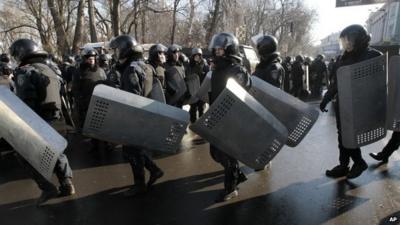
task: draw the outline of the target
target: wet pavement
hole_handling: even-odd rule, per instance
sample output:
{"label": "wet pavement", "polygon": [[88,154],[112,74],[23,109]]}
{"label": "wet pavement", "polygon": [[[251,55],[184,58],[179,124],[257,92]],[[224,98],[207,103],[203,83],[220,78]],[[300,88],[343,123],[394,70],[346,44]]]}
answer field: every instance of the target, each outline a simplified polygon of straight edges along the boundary
{"label": "wet pavement", "polygon": [[147,194],[137,197],[127,198],[122,195],[133,182],[130,166],[123,161],[120,148],[110,151],[90,152],[90,141],[83,139],[76,135],[70,135],[71,145],[67,151],[74,173],[74,181],[77,191],[77,195],[52,200],[42,207],[37,208],[34,201],[41,193],[34,183],[25,175],[12,153],[3,153],[0,162],[0,225],[12,224],[47,225],[61,224],[70,225],[121,225],[125,224],[144,225],[277,225],[307,225],[322,224],[337,225],[400,224],[400,156],[396,151],[387,165],[378,165],[368,156],[369,152],[380,151],[390,137],[390,132],[386,139],[362,148],[363,155],[370,167],[360,177],[350,181],[343,179],[333,179],[325,177],[324,172],[338,163],[337,137],[334,116],[330,112],[322,114],[313,128],[300,145],[294,148],[284,147],[273,160],[270,168],[256,173],[242,164],[242,168],[248,176],[248,181],[240,185],[239,197],[224,203],[214,203],[214,199],[223,187],[223,177],[222,168],[209,157],[208,143],[193,142],[194,134],[189,131],[182,143],[182,151],[176,155],[164,156],[155,156],[157,164],[164,170],[165,174]]}

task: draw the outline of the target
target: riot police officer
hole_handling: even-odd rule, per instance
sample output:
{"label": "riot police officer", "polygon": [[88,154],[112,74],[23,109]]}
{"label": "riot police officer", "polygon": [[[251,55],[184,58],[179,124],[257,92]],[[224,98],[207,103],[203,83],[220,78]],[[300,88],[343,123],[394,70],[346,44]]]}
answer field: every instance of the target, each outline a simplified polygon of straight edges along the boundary
{"label": "riot police officer", "polygon": [[[202,83],[205,77],[209,70],[209,68],[206,62],[203,58],[203,54],[201,49],[199,48],[193,48],[191,54],[189,66],[186,72],[186,82],[191,82],[191,80],[197,79]],[[205,103],[203,100],[199,100],[195,102],[190,104],[190,111],[189,109],[190,116],[190,120],[193,124],[196,120],[197,116],[197,111],[200,118],[203,115],[204,111]],[[192,96],[196,93],[191,93]]]}
{"label": "riot police officer", "polygon": [[[33,41],[29,39],[20,39],[12,43],[9,50],[11,55],[19,64],[15,72],[16,80],[16,94],[22,100],[34,111],[57,130],[62,130],[65,126],[61,115],[60,80],[52,69],[46,63],[47,53],[39,49],[39,46]],[[42,191],[42,193],[37,202],[40,205],[50,199],[60,195],[71,195],[75,193],[75,189],[72,180],[72,172],[66,154],[61,154],[58,159],[54,170],[60,183],[59,190],[52,184],[43,177],[21,157],[21,161],[30,171],[34,180]]]}
{"label": "riot police officer", "polygon": [[168,47],[167,56],[166,68],[165,73],[165,89],[166,87],[165,95],[167,104],[175,106],[179,108],[182,108],[185,96],[187,89],[186,85],[184,81],[185,77],[185,69],[182,63],[179,59],[181,56],[182,47],[176,44],[174,44]]}
{"label": "riot police officer", "polygon": [[155,44],[150,47],[149,52],[148,64],[152,67],[155,72],[156,77],[160,80],[161,83],[165,90],[165,72],[166,54],[168,48],[162,44]]}
{"label": "riot police officer", "polygon": [[109,72],[110,68],[110,60],[108,56],[109,55],[102,53],[104,54],[100,54],[98,58],[98,63],[99,67],[100,67],[104,70],[106,74]]}
{"label": "riot police officer", "polygon": [[[250,81],[249,74],[245,68],[241,64],[241,59],[239,55],[239,43],[237,38],[233,34],[222,32],[214,35],[210,43],[209,49],[212,53],[214,58],[215,68],[211,77],[211,93],[210,104],[213,103],[224,89],[229,78],[234,78],[240,85],[245,86],[249,85]],[[213,145],[210,145],[210,153],[213,159],[224,167],[224,189],[216,199],[216,202],[226,201],[238,196],[237,185],[247,179],[245,175],[241,171],[237,160],[231,157]]]}
{"label": "riot police officer", "polygon": [[322,93],[322,84],[324,77],[327,77],[327,67],[324,61],[324,56],[320,53],[312,63],[311,66],[311,79],[312,83],[311,90],[311,94],[315,97],[320,97]]}
{"label": "riot police officer", "polygon": [[261,36],[255,37],[254,36],[253,41],[257,48],[258,54],[260,57],[260,63],[256,67],[255,72],[252,74],[276,87],[283,89],[283,80],[285,72],[282,66],[279,61],[280,52],[277,52],[278,43],[277,39],[273,36],[269,35],[265,35]]}
{"label": "riot police officer", "polygon": [[292,66],[292,79],[293,83],[292,92],[293,96],[300,98],[303,90],[303,79],[304,73],[303,66],[304,60],[303,56],[299,55],[298,54],[295,58],[295,60]]}
{"label": "riot police officer", "polygon": [[[143,55],[143,48],[137,43],[135,39],[127,35],[121,35],[111,40],[110,46],[115,52],[115,56],[118,61],[116,67],[121,75],[121,89],[128,92],[143,96],[144,94],[144,82],[146,75],[145,70],[146,64],[142,61]],[[124,157],[129,163],[132,169],[134,177],[134,184],[131,189],[124,193],[127,196],[133,196],[145,193],[156,181],[158,179],[163,176],[163,172],[152,160],[145,150],[134,146],[123,146],[123,153]],[[145,178],[145,168],[150,171],[150,176],[146,187]],[[134,129],[140,129],[139,127]]]}
{"label": "riot police officer", "polygon": [[[92,48],[86,48],[81,51],[82,61],[77,69],[75,74],[73,74],[72,85],[71,90],[74,97],[75,103],[75,109],[78,114],[78,126],[80,129],[83,127],[86,116],[88,110],[91,97],[95,86],[105,80],[106,80],[106,75],[103,69],[98,66],[96,62],[96,58],[97,54],[96,50]],[[96,139],[91,139],[92,146],[91,151],[98,150],[99,146],[102,142]]]}
{"label": "riot police officer", "polygon": [[285,92],[290,93],[291,87],[291,81],[292,63],[292,58],[289,56],[287,56],[282,63],[282,66],[285,72],[284,78],[283,81],[283,88]]}
{"label": "riot police officer", "polygon": [[[350,25],[343,30],[340,34],[340,40],[344,50],[343,54],[338,59],[333,70],[333,80],[329,87],[320,104],[321,111],[326,111],[326,104],[334,99],[334,105],[338,132],[339,152],[339,164],[330,170],[326,170],[326,175],[330,177],[340,177],[345,176],[349,179],[355,178],[361,175],[363,171],[367,169],[367,164],[362,157],[360,148],[351,149],[343,146],[342,142],[341,123],[339,113],[339,105],[337,81],[337,71],[339,67],[357,63],[382,55],[382,53],[369,47],[370,36],[362,25]],[[350,170],[349,168],[350,158],[354,163]]]}

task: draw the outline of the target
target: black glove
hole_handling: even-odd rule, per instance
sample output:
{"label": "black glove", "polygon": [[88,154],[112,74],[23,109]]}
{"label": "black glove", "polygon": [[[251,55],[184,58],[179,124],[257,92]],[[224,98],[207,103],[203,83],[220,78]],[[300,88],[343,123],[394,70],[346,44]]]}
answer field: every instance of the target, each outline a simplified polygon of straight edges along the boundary
{"label": "black glove", "polygon": [[326,110],[326,105],[329,103],[325,100],[322,100],[320,104],[320,108],[321,112],[328,112],[327,108]]}

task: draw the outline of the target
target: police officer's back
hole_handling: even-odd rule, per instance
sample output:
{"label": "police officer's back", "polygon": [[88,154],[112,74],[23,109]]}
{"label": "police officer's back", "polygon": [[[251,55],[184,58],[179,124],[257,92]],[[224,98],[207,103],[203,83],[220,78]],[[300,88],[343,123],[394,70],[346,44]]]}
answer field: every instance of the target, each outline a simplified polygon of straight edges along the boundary
{"label": "police officer's back", "polygon": [[[60,91],[61,81],[53,69],[46,64],[47,54],[45,51],[39,49],[38,45],[34,41],[27,39],[19,39],[10,46],[10,53],[19,64],[15,72],[16,88],[16,95],[20,98],[34,111],[58,131],[65,129],[61,113],[61,102]],[[67,158],[65,154],[60,154],[54,170],[61,186],[57,189],[54,185],[45,179],[32,168],[25,160],[21,160],[31,172],[32,176],[42,191],[41,195],[37,202],[40,205],[49,199],[58,196],[59,192],[63,195],[70,195],[76,193],[72,181],[72,172]]]}
{"label": "police officer's back", "polygon": [[[145,92],[145,85],[146,73],[145,71],[147,66],[143,61],[143,48],[138,44],[134,38],[127,35],[121,35],[111,40],[110,46],[116,52],[115,56],[118,61],[116,67],[121,75],[121,89],[125,91],[139,95],[144,96]],[[145,150],[134,146],[125,146],[124,144],[123,149],[124,158],[128,161],[132,169],[134,177],[134,184],[131,189],[124,193],[127,197],[145,193],[163,174],[162,170],[155,164]],[[145,168],[150,171],[150,176],[146,186],[145,179]],[[139,118],[128,118],[131,119],[141,119]],[[139,127],[133,129],[140,129]]]}

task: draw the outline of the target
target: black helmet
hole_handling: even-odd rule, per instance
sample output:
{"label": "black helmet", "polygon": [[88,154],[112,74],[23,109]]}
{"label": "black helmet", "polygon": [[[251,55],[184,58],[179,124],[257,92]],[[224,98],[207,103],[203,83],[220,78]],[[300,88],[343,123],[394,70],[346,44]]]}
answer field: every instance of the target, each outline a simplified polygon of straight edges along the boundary
{"label": "black helmet", "polygon": [[269,56],[277,51],[278,43],[277,39],[273,36],[269,35],[264,35],[260,37],[259,37],[254,41],[257,48],[257,50],[260,56],[265,58]]}
{"label": "black helmet", "polygon": [[108,62],[110,59],[108,55],[106,54],[103,54],[99,55],[99,61],[104,62]]}
{"label": "black helmet", "polygon": [[63,60],[66,64],[67,63],[73,64],[75,61],[75,59],[73,55],[65,55],[63,56]]}
{"label": "black helmet", "polygon": [[356,24],[354,24],[349,26],[342,30],[340,34],[340,38],[344,49],[349,52],[355,50],[355,51],[368,47],[371,38],[370,33],[369,35],[367,31],[363,26]]}
{"label": "black helmet", "polygon": [[154,44],[156,45],[152,45],[149,50],[149,59],[150,61],[154,61],[154,62],[159,60],[158,53],[162,52],[165,53],[168,51],[168,48],[162,44]]}
{"label": "black helmet", "polygon": [[81,52],[81,54],[82,56],[87,58],[91,57],[95,57],[97,56],[97,52],[94,48],[88,47],[89,48],[84,48]]}
{"label": "black helmet", "polygon": [[225,55],[228,56],[232,56],[239,57],[239,43],[238,39],[231,33],[224,32],[216,34],[212,37],[212,39],[209,46],[209,50],[215,55],[215,49],[220,48],[224,49],[225,51]]}
{"label": "black helmet", "polygon": [[10,55],[18,62],[20,62],[27,58],[31,56],[40,56],[47,57],[48,53],[40,49],[38,45],[33,41],[29,39],[18,39],[12,43],[9,49]]}
{"label": "black helmet", "polygon": [[287,62],[289,62],[289,64],[292,60],[291,56],[286,56],[284,61]]}
{"label": "black helmet", "polygon": [[193,56],[197,54],[200,55],[204,54],[203,53],[201,48],[193,48],[191,52],[192,57]]}
{"label": "black helmet", "polygon": [[131,54],[138,53],[143,53],[143,49],[134,38],[128,35],[121,35],[112,39],[110,42],[110,48],[119,50],[116,54],[117,59],[123,59],[128,58]]}
{"label": "black helmet", "polygon": [[302,63],[304,62],[304,57],[301,55],[297,55],[295,58],[296,61]]}
{"label": "black helmet", "polygon": [[8,54],[6,53],[4,53],[0,55],[0,62],[9,63],[10,62],[10,58]]}
{"label": "black helmet", "polygon": [[169,46],[168,49],[168,54],[171,54],[176,52],[180,52],[182,51],[182,47],[180,45],[176,44],[173,44]]}
{"label": "black helmet", "polygon": [[321,60],[321,61],[325,59],[323,58],[325,58],[323,54],[318,54],[316,58],[317,60]]}

